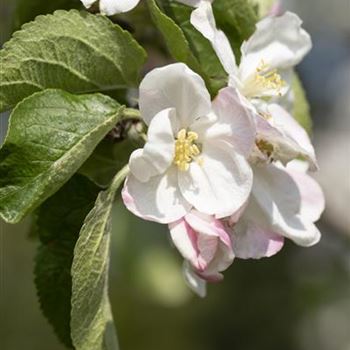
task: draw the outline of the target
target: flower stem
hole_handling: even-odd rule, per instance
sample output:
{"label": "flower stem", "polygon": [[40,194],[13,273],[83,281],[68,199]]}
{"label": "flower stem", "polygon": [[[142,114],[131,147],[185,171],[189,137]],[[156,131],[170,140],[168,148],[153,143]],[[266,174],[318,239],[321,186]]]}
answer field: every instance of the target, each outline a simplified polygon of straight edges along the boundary
{"label": "flower stem", "polygon": [[122,119],[141,119],[141,115],[139,110],[132,108],[126,108],[123,110]]}

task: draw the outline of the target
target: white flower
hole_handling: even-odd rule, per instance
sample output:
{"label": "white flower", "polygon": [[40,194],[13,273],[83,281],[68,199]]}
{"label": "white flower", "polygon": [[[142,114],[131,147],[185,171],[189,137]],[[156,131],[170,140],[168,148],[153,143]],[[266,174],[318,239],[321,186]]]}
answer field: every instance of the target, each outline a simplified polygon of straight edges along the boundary
{"label": "white flower", "polygon": [[138,149],[131,155],[129,164],[131,172],[126,181],[123,192],[124,204],[135,214],[143,218],[163,223],[175,222],[187,214],[192,208],[209,215],[214,215],[219,218],[233,214],[248,198],[252,183],[252,174],[251,169],[245,157],[250,154],[255,137],[255,127],[251,121],[250,115],[243,106],[234,89],[226,88],[221,90],[213,105],[202,78],[181,62],[151,71],[140,84],[140,112],[148,126],[148,140],[143,149]]}
{"label": "white flower", "polygon": [[310,36],[301,27],[301,21],[297,15],[288,12],[279,17],[268,17],[257,23],[256,30],[253,34],[241,47],[241,61],[238,67],[233,52],[227,37],[222,31],[217,29],[212,8],[210,2],[202,1],[192,13],[191,18],[191,23],[211,42],[214,49],[229,77],[228,85],[237,88],[245,98],[247,104],[255,115],[257,120],[257,127],[258,141],[264,141],[259,145],[264,145],[260,151],[272,159],[276,159],[286,163],[298,156],[304,156],[310,163],[314,171],[317,167],[314,150],[307,135],[301,126],[295,122],[292,116],[281,106],[291,92],[290,84],[294,66],[298,64],[312,47]]}
{"label": "white flower", "polygon": [[[135,7],[136,7],[140,0],[100,0],[99,5],[101,13],[110,16],[114,15],[118,13],[122,13],[127,12],[131,10]],[[84,5],[86,8],[90,8],[97,0],[81,0]]]}
{"label": "white flower", "polygon": [[233,246],[236,257],[245,259],[267,257],[277,253],[283,247],[283,237],[291,239],[297,244],[303,246],[310,246],[316,244],[320,238],[320,232],[314,224],[319,218],[324,209],[325,203],[323,193],[317,182],[306,173],[307,166],[305,162],[293,161],[286,168],[278,164],[271,164],[267,166],[253,166],[254,176],[254,182],[251,196],[248,202],[237,215],[231,218],[231,224],[235,224],[233,228]]}
{"label": "white flower", "polygon": [[234,257],[231,239],[222,222],[214,217],[193,210],[179,220],[169,225],[172,240],[186,261],[184,268],[185,278],[191,289],[201,296],[205,296],[205,282],[220,282],[223,278],[221,272],[225,270],[232,264]]}

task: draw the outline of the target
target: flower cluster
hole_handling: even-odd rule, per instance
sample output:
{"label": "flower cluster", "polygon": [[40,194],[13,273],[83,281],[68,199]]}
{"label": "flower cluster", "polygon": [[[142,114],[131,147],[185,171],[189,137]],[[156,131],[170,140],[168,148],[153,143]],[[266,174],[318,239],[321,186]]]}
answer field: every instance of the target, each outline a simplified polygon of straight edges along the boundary
{"label": "flower cluster", "polygon": [[[311,37],[302,29],[300,19],[293,13],[267,17],[259,22],[254,33],[241,47],[241,60],[238,66],[228,40],[223,32],[217,28],[210,1],[181,0],[185,4],[195,6],[191,18],[192,25],[209,40],[229,77],[228,86],[222,89],[212,101],[202,78],[182,63],[177,63],[153,70],[144,77],[139,90],[139,105],[141,114],[148,127],[147,140],[143,148],[133,152],[129,160],[130,173],[125,182],[122,195],[125,204],[130,211],[141,218],[169,225],[171,240],[185,259],[184,270],[187,282],[199,295],[205,296],[206,282],[217,282],[223,278],[222,272],[231,265],[235,257],[243,259],[269,257],[277,253],[283,246],[285,237],[302,246],[311,246],[319,241],[320,233],[314,224],[319,218],[324,208],[324,200],[322,191],[316,182],[307,174],[307,170],[317,170],[317,163],[313,147],[307,134],[290,113],[290,102],[293,98],[291,83],[293,69],[311,49]],[[100,0],[100,5],[113,2]],[[137,1],[123,1],[130,4]]]}

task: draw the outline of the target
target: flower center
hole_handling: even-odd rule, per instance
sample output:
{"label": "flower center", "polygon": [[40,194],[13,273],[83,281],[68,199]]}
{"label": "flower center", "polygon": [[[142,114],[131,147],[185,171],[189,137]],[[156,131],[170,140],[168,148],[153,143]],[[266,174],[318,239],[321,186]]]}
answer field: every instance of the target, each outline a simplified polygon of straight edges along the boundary
{"label": "flower center", "polygon": [[187,133],[186,129],[182,129],[178,132],[175,144],[175,149],[174,164],[176,164],[181,171],[186,171],[189,169],[189,165],[192,161],[194,159],[201,153],[198,147],[195,142],[198,138],[198,134],[189,130]]}
{"label": "flower center", "polygon": [[274,151],[274,146],[267,141],[262,139],[256,141],[256,144],[259,150],[268,158],[272,158]]}
{"label": "flower center", "polygon": [[259,65],[256,69],[256,71],[244,84],[242,88],[242,92],[246,97],[251,98],[261,98],[262,96],[266,96],[273,95],[275,91],[280,97],[282,94],[282,87],[286,86],[286,82],[282,79],[280,75],[276,69],[271,70],[269,65],[264,62],[264,60],[261,60]]}
{"label": "flower center", "polygon": [[276,90],[279,96],[280,94],[281,96],[281,90],[286,84],[285,82],[278,73],[276,69],[271,70],[269,69],[269,65],[264,62],[264,60],[261,60],[261,62],[259,66],[258,66],[256,70],[255,81],[257,85],[263,87],[261,88],[272,90]]}

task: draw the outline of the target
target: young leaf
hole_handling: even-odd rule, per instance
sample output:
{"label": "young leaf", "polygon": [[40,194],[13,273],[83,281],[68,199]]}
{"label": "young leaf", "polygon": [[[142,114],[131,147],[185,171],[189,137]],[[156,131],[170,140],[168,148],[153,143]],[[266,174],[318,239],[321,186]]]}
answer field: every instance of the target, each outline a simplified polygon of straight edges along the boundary
{"label": "young leaf", "polygon": [[9,130],[4,144],[0,150],[0,216],[6,221],[12,223],[18,222],[27,214],[38,206],[61,187],[79,168],[92,152],[97,145],[116,123],[122,110],[119,104],[110,98],[99,94],[78,96],[59,90],[47,90],[35,94],[27,98],[14,109],[10,118]]}
{"label": "young leaf", "polygon": [[[211,92],[212,96],[215,96],[219,89],[227,85],[227,74],[224,70],[213,49],[209,41],[202,36],[192,25],[190,22],[190,18],[193,8],[181,4],[175,1],[163,0],[158,1],[163,5],[164,11],[163,18],[166,15],[171,18],[182,31],[189,45],[191,51],[198,61],[201,68],[201,70],[196,70],[195,67],[190,67],[200,74],[201,74],[206,81],[208,90]],[[168,46],[172,45],[172,51],[178,50],[175,43],[169,35],[170,30],[164,31],[163,29],[163,35],[168,35]],[[178,56],[174,58],[180,60]],[[185,50],[185,46],[181,49]]]}
{"label": "young leaf", "polygon": [[39,236],[40,242],[35,261],[35,282],[40,305],[43,313],[53,327],[57,335],[66,346],[72,348],[72,343],[70,332],[71,294],[72,286],[71,269],[74,247],[78,238],[80,230],[86,216],[93,207],[95,201],[98,194],[99,188],[82,175],[74,175],[57,193],[50,198],[39,208],[35,225],[35,233]]}
{"label": "young leaf", "polygon": [[237,58],[240,58],[240,47],[244,40],[248,39],[255,30],[255,25],[258,20],[258,17],[250,0],[215,0],[213,5],[217,26],[226,33]]}
{"label": "young leaf", "polygon": [[179,26],[169,17],[159,9],[157,5],[155,0],[149,0],[147,1],[152,20],[158,29],[162,34],[168,49],[171,55],[175,60],[180,61],[188,65],[192,69],[198,73],[204,77],[202,78],[208,79],[202,69],[197,59],[193,54],[191,50],[190,46],[183,32]]}
{"label": "young leaf", "polygon": [[312,120],[310,112],[310,108],[303,86],[301,81],[297,74],[298,73],[294,73],[292,83],[292,88],[294,96],[293,114],[294,118],[298,121],[309,134],[311,134],[312,128]]}
{"label": "young leaf", "polygon": [[111,309],[108,297],[108,277],[110,242],[111,226],[111,212],[116,192],[128,172],[128,168],[124,167],[115,177],[111,185],[107,190],[100,193],[93,208],[88,215],[81,230],[74,252],[74,257],[72,267],[72,295],[71,328],[73,344],[77,350],[115,350],[118,348]]}
{"label": "young leaf", "polygon": [[40,16],[33,22],[24,25],[21,30],[15,33],[10,41],[6,43],[0,53],[1,66],[0,71],[0,112],[16,105],[19,101],[37,91],[49,88],[58,88],[77,93],[109,90],[129,86],[135,86],[138,81],[139,71],[145,60],[145,52],[132,37],[128,32],[123,30],[104,16],[90,14],[86,12],[79,12],[75,10],[67,11],[59,10],[52,15]]}

